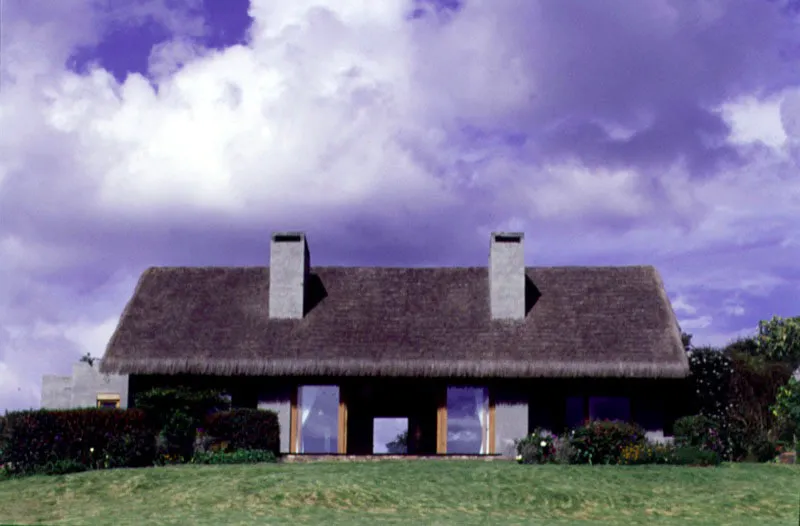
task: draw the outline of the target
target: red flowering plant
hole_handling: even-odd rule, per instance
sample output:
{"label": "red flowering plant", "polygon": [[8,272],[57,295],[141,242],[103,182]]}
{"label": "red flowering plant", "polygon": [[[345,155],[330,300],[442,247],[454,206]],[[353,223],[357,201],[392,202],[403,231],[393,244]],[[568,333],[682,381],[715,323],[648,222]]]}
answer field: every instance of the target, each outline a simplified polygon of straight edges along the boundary
{"label": "red flowering plant", "polygon": [[603,420],[604,421],[592,421],[573,430],[570,439],[570,444],[574,450],[574,463],[600,464],[617,464],[625,447],[635,445],[643,445],[645,441],[645,431],[637,425],[624,422]]}

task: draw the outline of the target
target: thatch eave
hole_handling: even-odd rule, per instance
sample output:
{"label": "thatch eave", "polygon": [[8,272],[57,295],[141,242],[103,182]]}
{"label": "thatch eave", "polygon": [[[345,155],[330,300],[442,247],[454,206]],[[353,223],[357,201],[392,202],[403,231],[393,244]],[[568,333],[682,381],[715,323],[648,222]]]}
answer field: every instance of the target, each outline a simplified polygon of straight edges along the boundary
{"label": "thatch eave", "polygon": [[480,361],[452,360],[362,360],[358,359],[320,360],[273,359],[269,360],[249,360],[245,359],[217,360],[182,358],[156,359],[111,359],[102,361],[101,372],[113,374],[163,374],[167,375],[186,374],[233,376],[237,375],[254,376],[379,376],[402,377],[467,377],[530,378],[612,377],[623,378],[685,378],[689,372],[688,362],[680,361],[656,363],[650,362],[573,362],[535,361],[526,362],[484,360]]}

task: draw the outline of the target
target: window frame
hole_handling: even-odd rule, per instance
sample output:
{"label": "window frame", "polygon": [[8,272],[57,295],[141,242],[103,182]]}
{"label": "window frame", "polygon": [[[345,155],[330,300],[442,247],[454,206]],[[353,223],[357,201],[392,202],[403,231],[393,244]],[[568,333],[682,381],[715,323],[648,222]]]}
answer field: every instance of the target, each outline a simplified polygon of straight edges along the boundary
{"label": "window frame", "polygon": [[[592,399],[607,399],[624,400],[627,404],[627,412],[628,416],[627,420],[621,420],[628,423],[633,422],[633,403],[630,397],[621,395],[611,394],[593,395],[587,396],[586,403],[586,413],[588,418],[592,420]],[[602,421],[607,419],[597,419]]]}
{"label": "window frame", "polygon": [[487,390],[488,402],[488,437],[487,452],[482,455],[496,455],[496,414],[495,399],[492,387],[489,385],[459,385],[447,384],[442,387],[439,392],[439,397],[437,405],[437,430],[436,453],[440,455],[447,455],[447,436],[448,432],[447,427],[448,420],[447,397],[448,389],[452,387],[470,387],[483,388]]}
{"label": "window frame", "polygon": [[619,398],[626,399],[628,403],[628,409],[629,417],[626,423],[632,423],[636,422],[636,415],[634,399],[631,395],[601,392],[592,393],[582,392],[574,392],[565,395],[563,401],[562,417],[565,425],[567,421],[567,414],[568,400],[571,398],[577,398],[581,399],[582,405],[582,411],[583,417],[581,422],[577,427],[584,425],[591,420],[591,398]]}
{"label": "window frame", "polygon": [[[345,390],[341,384],[331,384],[315,383],[313,384],[298,384],[291,390],[290,411],[290,433],[289,454],[345,454],[347,450],[347,407]],[[339,394],[337,424],[337,453],[300,453],[299,448],[302,429],[301,430],[299,399],[300,390],[304,387],[337,387]]]}
{"label": "window frame", "polygon": [[[110,409],[114,408],[119,409],[121,402],[121,396],[116,393],[98,393],[96,396],[96,408],[103,408]],[[113,407],[106,405],[104,405],[110,402],[114,403]]]}

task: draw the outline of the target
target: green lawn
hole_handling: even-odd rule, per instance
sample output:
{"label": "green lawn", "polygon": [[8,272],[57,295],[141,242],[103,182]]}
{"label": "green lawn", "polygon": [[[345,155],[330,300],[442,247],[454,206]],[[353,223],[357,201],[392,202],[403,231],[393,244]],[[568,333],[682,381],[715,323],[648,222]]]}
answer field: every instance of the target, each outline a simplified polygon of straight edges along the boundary
{"label": "green lawn", "polygon": [[184,466],[130,470],[101,471],[54,477],[40,476],[0,481],[0,523],[22,524],[119,525],[162,524],[211,525],[234,524],[326,524],[375,525],[379,524],[452,525],[502,524],[707,525],[797,525],[800,501],[800,466],[729,464],[718,468],[694,468],[663,466],[525,466],[504,462],[428,460],[351,463],[307,463],[222,466]]}

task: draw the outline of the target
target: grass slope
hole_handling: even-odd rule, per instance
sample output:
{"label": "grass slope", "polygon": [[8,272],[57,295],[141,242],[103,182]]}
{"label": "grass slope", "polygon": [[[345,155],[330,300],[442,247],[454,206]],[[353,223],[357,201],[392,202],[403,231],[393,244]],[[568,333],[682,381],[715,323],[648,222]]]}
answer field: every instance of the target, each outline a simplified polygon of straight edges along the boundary
{"label": "grass slope", "polygon": [[507,462],[453,461],[431,461],[350,463],[269,464],[224,466],[183,466],[129,470],[100,471],[53,477],[41,476],[0,481],[0,523],[93,525],[186,524],[198,525],[247,524],[427,524],[470,525],[474,524],[733,525],[797,525],[800,496],[800,466],[730,464],[717,468],[694,468],[663,466],[616,467],[612,466],[522,466]]}

